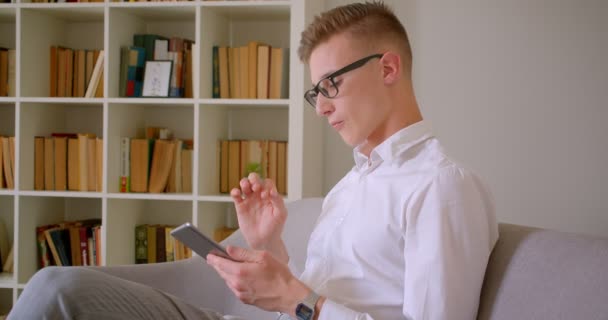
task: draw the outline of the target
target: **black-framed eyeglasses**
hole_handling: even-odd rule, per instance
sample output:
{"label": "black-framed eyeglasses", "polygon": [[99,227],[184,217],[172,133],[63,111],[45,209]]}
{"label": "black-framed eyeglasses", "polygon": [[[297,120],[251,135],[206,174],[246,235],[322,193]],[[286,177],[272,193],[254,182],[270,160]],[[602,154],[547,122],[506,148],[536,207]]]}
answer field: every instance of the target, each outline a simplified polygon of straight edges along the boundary
{"label": "black-framed eyeglasses", "polygon": [[309,104],[314,108],[316,108],[317,97],[320,92],[325,98],[331,98],[329,99],[336,97],[339,91],[336,82],[333,80],[337,77],[345,73],[356,69],[361,67],[366,64],[370,60],[376,58],[381,58],[384,54],[374,54],[356,61],[334,72],[320,80],[313,88],[305,92],[304,97]]}

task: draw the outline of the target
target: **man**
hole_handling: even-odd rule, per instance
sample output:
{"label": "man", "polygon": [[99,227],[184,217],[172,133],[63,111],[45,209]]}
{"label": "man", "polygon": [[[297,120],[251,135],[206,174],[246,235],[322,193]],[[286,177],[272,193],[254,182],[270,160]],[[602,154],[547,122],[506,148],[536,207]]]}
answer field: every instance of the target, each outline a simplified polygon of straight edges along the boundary
{"label": "man", "polygon": [[253,251],[230,247],[229,254],[241,263],[210,255],[207,260],[225,280],[228,286],[243,302],[288,314],[303,319],[312,314],[311,319],[475,319],[487,261],[498,236],[493,203],[489,192],[477,177],[448,158],[422,118],[414,95],[411,76],[412,58],[406,31],[393,13],[381,2],[340,6],[317,17],[303,33],[299,53],[301,60],[309,65],[314,87],[304,96],[320,117],[326,117],[329,123],[354,150],[355,166],[331,191],[324,201],[322,213],[310,238],[305,271],[298,280],[286,265],[289,259],[280,236],[287,212],[271,181],[261,181],[255,174],[241,181],[240,188],[232,190],[242,232]]}
{"label": "man", "polygon": [[[231,191],[237,211],[240,228],[251,249],[228,247],[227,251],[237,263],[211,254],[206,259],[240,300],[263,309],[290,315],[294,319],[399,319],[466,320],[475,319],[487,261],[498,236],[492,200],[488,191],[476,176],[449,159],[422,119],[413,91],[411,77],[411,51],[405,30],[393,13],[381,2],[353,4],[333,9],[317,17],[303,33],[299,52],[301,60],[309,65],[314,85],[305,95],[306,100],[354,149],[355,166],[331,191],[325,199],[321,215],[310,238],[305,271],[297,278],[288,266],[290,257],[280,236],[288,214],[272,180],[262,180],[254,174],[242,180],[239,188]],[[55,268],[37,273],[31,280],[10,317],[15,319],[44,314],[51,318],[87,314],[91,318],[118,318],[134,308],[142,318],[222,319],[213,311],[200,310],[163,293],[90,270]],[[74,286],[60,285],[74,278],[91,297],[84,298]],[[33,314],[27,305],[35,302],[46,307]],[[95,301],[84,309],[82,301]]]}

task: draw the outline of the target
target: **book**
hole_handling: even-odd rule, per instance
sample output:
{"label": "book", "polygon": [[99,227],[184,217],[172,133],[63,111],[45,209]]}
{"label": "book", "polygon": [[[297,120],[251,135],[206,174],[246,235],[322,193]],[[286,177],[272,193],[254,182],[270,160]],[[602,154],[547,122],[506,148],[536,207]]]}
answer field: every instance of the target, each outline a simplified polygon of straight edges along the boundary
{"label": "book", "polygon": [[213,46],[212,51],[212,98],[220,98],[220,75],[219,54],[219,47],[217,46]]}
{"label": "book", "polygon": [[130,52],[131,52],[129,47],[122,47],[120,54],[120,62],[119,85],[119,97],[127,97],[127,89],[128,75],[130,60]]}
{"label": "book", "polygon": [[16,50],[14,49],[9,49],[8,52],[8,96],[11,97],[15,97],[16,95]]}
{"label": "book", "polygon": [[119,192],[126,193],[130,192],[130,147],[131,143],[130,142],[130,138],[126,137],[122,137],[121,140],[120,161],[119,182]]}
{"label": "book", "polygon": [[99,86],[104,83],[102,77],[103,73],[104,55],[104,50],[100,50],[92,73],[91,78],[87,86],[86,93],[82,96],[89,98],[96,97],[96,92]]}
{"label": "book", "polygon": [[50,248],[46,240],[46,236],[44,231],[52,226],[48,225],[46,226],[42,226],[36,227],[36,232],[38,252],[38,267],[41,268],[53,265],[53,258],[51,257],[51,253]]}
{"label": "book", "polygon": [[8,273],[13,273],[14,269],[14,246],[12,246],[5,261],[3,261],[2,271]]}
{"label": "book", "polygon": [[161,139],[155,141],[152,163],[150,171],[150,177],[148,191],[152,193],[158,193],[163,192],[166,188],[171,169],[175,151],[174,152],[175,144],[167,140],[159,140]]}
{"label": "book", "polygon": [[173,141],[174,146],[174,155],[168,180],[167,185],[166,191],[170,193],[179,193],[183,192],[182,183],[182,157],[183,141],[178,139]]}
{"label": "book", "polygon": [[220,158],[219,162],[220,170],[219,169],[220,175],[220,193],[229,193],[228,184],[228,168],[229,164],[228,160],[229,152],[229,141],[223,140],[218,142],[220,145]]}
{"label": "book", "polygon": [[248,74],[249,66],[249,50],[248,46],[244,46],[237,48],[239,51],[239,65],[237,70],[239,71],[239,77],[237,80],[239,89],[240,89],[238,98],[247,99],[249,94],[249,78]]}
{"label": "book", "polygon": [[71,266],[71,260],[69,236],[69,232],[65,229],[61,227],[58,227],[45,230],[44,233],[48,244],[52,254],[52,256],[57,266]]}
{"label": "book", "polygon": [[137,264],[148,263],[148,234],[146,225],[137,225],[135,228],[135,263]]}
{"label": "book", "polygon": [[259,99],[268,99],[269,70],[270,60],[270,47],[266,45],[260,45],[257,49],[257,93],[256,97]]}
{"label": "book", "polygon": [[182,155],[181,154],[182,161],[182,192],[187,193],[192,193],[192,165],[193,149],[181,149]]}
{"label": "book", "polygon": [[1,142],[0,143],[0,147],[2,147],[2,162],[0,165],[3,165],[4,178],[8,189],[14,189],[13,172],[14,164],[12,163],[14,158],[11,154],[10,138],[6,137],[0,137]]}
{"label": "book", "polygon": [[[34,139],[34,190],[40,191],[44,189],[45,178],[44,173],[44,158],[45,160],[44,153],[44,137],[36,136]],[[0,179],[2,175],[0,170]]]}
{"label": "book", "polygon": [[54,137],[44,137],[44,172],[45,190],[50,191],[55,189],[55,167],[54,163],[55,159],[54,148]]}
{"label": "book", "polygon": [[240,69],[239,68],[239,52],[238,48],[234,48],[230,47],[228,50],[228,66],[229,76],[230,98],[240,98],[240,81],[238,81]]}
{"label": "book", "polygon": [[87,191],[96,191],[97,189],[97,142],[97,138],[93,137],[87,139]]}
{"label": "book", "polygon": [[277,150],[277,141],[269,141],[268,144],[268,148],[267,171],[267,177],[272,180],[275,184],[276,186],[277,180],[277,167],[278,163]]}
{"label": "book", "polygon": [[73,92],[72,97],[85,97],[85,88],[86,84],[85,80],[86,72],[86,51],[82,49],[78,49],[80,50],[75,50],[74,55],[74,72],[73,79],[74,83],[73,88]]}
{"label": "book", "polygon": [[79,147],[80,149],[79,143],[77,138],[68,138],[68,190],[73,191],[79,191],[80,175],[80,160],[79,153],[80,155]]}
{"label": "book", "polygon": [[147,235],[147,239],[148,243],[147,252],[148,263],[155,263],[157,262],[156,253],[157,250],[156,245],[157,242],[156,237],[156,228],[155,226],[147,225],[146,227]]}
{"label": "book", "polygon": [[171,231],[175,228],[169,226],[165,226],[164,228],[165,234],[165,252],[166,262],[170,262],[175,261],[174,239],[171,235]]}
{"label": "book", "polygon": [[248,72],[247,70],[248,78],[248,93],[247,98],[252,99],[257,99],[257,74],[258,52],[258,48],[261,44],[256,41],[250,41],[248,44]]}
{"label": "book", "polygon": [[287,142],[278,142],[277,145],[277,182],[276,180],[277,191],[282,194],[287,194],[287,175],[286,177],[287,171]]}
{"label": "book", "polygon": [[50,59],[49,64],[50,68],[49,75],[49,91],[50,89],[49,96],[52,97],[58,97],[58,66],[59,48],[54,46],[50,46]]}
{"label": "book", "polygon": [[102,192],[103,190],[103,139],[97,137],[96,142],[96,159],[97,157],[96,164],[96,191],[98,192]]}
{"label": "book", "polygon": [[0,48],[0,96],[8,96],[8,49],[4,48]]}
{"label": "book", "polygon": [[63,191],[67,190],[67,137],[53,137],[49,140],[53,140],[54,146],[53,154],[54,152],[54,190],[59,191]]}
{"label": "book", "polygon": [[0,138],[0,188],[5,188],[4,176],[3,169],[3,152],[2,141]]}
{"label": "book", "polygon": [[288,98],[289,88],[289,52],[287,48],[271,48],[269,83],[269,99],[283,99]]}
{"label": "book", "polygon": [[238,188],[241,177],[240,158],[240,141],[236,140],[231,140],[228,145],[229,149],[228,156],[228,192],[234,188]]}
{"label": "book", "polygon": [[155,230],[156,232],[156,261],[159,262],[166,262],[166,247],[165,230],[163,226],[156,226]]}
{"label": "book", "polygon": [[229,66],[228,53],[228,48],[224,46],[220,46],[218,49],[219,73],[219,80],[220,98],[226,99],[231,97],[230,92]]}
{"label": "book", "polygon": [[142,95],[144,73],[144,69],[146,58],[146,51],[143,47],[131,46],[129,49],[129,55],[127,71],[126,96],[129,97],[141,97]]}
{"label": "book", "polygon": [[131,139],[131,144],[130,148],[131,152],[130,163],[130,174],[131,172],[130,186],[132,192],[148,192],[148,184],[150,161],[154,146],[154,140],[150,139]]}
{"label": "book", "polygon": [[77,138],[78,142],[78,161],[79,165],[78,182],[78,191],[89,191],[89,182],[88,180],[90,175],[89,172],[95,170],[95,164],[90,168],[89,153],[89,140],[96,138],[95,134],[85,133],[79,133]]}

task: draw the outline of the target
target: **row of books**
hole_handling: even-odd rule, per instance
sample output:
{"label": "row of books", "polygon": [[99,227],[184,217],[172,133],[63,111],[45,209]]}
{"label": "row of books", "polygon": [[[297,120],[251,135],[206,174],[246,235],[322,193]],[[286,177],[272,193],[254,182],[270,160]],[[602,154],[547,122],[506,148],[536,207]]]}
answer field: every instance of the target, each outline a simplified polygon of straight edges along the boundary
{"label": "row of books", "polygon": [[15,155],[15,138],[11,136],[11,137],[0,137],[0,189],[5,188],[14,189]]}
{"label": "row of books", "polygon": [[34,141],[34,190],[75,191],[102,191],[103,140],[93,134],[73,133],[54,133],[49,137],[35,136]]}
{"label": "row of books", "polygon": [[58,266],[101,266],[101,219],[91,219],[85,220],[38,226],[36,232],[39,261],[39,268],[55,265]]}
{"label": "row of books", "polygon": [[16,95],[15,92],[16,87],[15,76],[16,53],[15,49],[0,48],[0,96],[8,96],[13,97]]}
{"label": "row of books", "polygon": [[176,37],[168,38],[153,34],[134,34],[133,39],[134,46],[121,47],[120,82],[119,95],[123,97],[141,97],[143,92],[143,84],[145,76],[146,61],[172,61],[168,96],[171,97],[180,97],[193,98],[192,71],[192,48],[194,41]]}
{"label": "row of books", "polygon": [[72,2],[70,3],[77,2],[104,2],[104,0],[31,0],[32,3],[61,3]]}
{"label": "row of books", "polygon": [[[146,138],[142,139],[125,137],[121,139],[121,157],[119,179],[119,192],[142,192],[159,193],[163,192],[174,193],[192,193],[192,172],[193,140],[174,139],[167,135],[159,134],[165,128],[148,128]],[[159,129],[158,131],[149,129]]]}
{"label": "row of books", "polygon": [[143,224],[135,227],[135,263],[139,264],[176,261],[192,257],[192,251],[181,242],[170,235],[170,233],[176,226],[156,225]]}
{"label": "row of books", "polygon": [[104,50],[94,50],[74,49],[58,46],[50,46],[50,97],[103,97],[103,74],[104,54]]}
{"label": "row of books", "polygon": [[232,188],[238,188],[240,179],[248,176],[251,172],[255,172],[263,178],[267,178],[274,181],[278,192],[282,194],[287,194],[287,159],[288,142],[282,141],[256,140],[223,140],[219,142],[218,152],[220,179],[219,184],[221,193],[229,193]]}
{"label": "row of books", "polygon": [[275,99],[288,98],[289,88],[289,49],[274,47],[255,41],[250,41],[247,46],[236,47],[214,46],[212,51],[213,67],[212,88],[213,98],[265,99]]}

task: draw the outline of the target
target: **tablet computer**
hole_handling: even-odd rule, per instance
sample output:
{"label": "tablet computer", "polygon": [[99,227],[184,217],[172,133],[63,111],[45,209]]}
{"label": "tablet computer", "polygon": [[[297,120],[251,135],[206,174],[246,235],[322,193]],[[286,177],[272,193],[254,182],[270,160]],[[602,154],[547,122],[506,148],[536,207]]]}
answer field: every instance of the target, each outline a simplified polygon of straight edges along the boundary
{"label": "tablet computer", "polygon": [[226,250],[223,246],[206,236],[190,223],[185,223],[171,231],[171,235],[205,259],[209,253],[234,261],[228,254]]}

